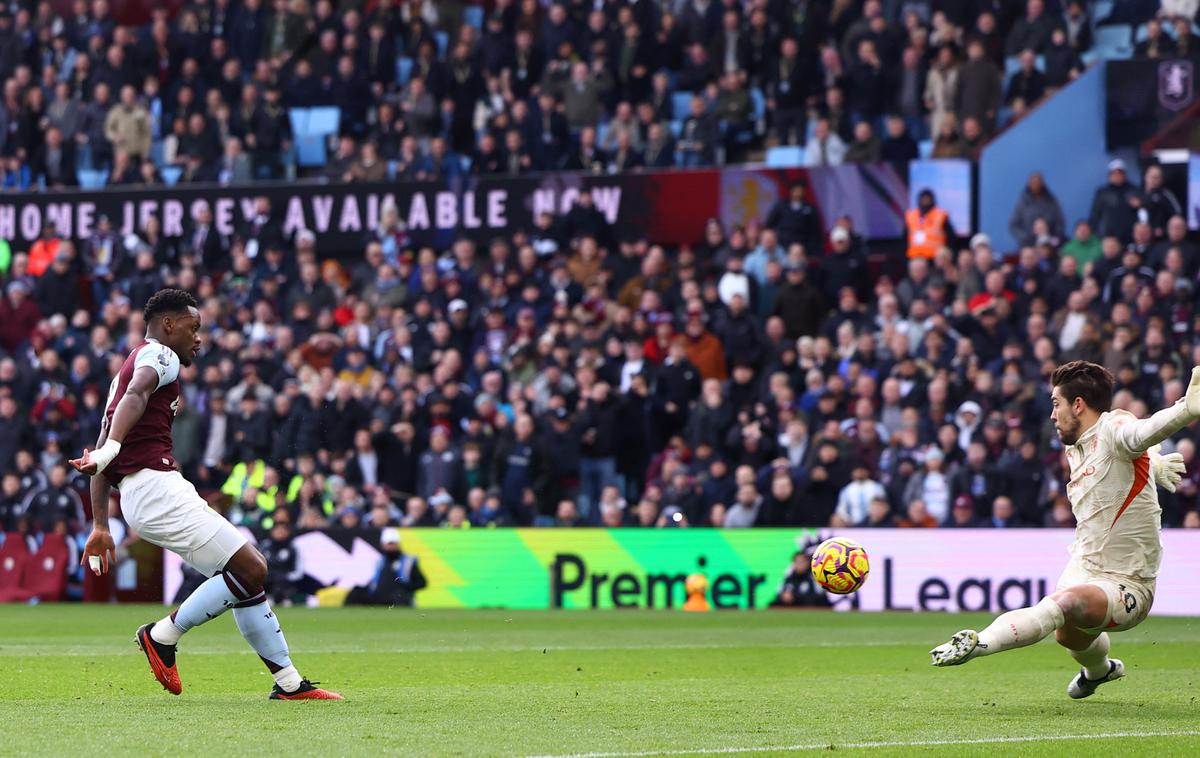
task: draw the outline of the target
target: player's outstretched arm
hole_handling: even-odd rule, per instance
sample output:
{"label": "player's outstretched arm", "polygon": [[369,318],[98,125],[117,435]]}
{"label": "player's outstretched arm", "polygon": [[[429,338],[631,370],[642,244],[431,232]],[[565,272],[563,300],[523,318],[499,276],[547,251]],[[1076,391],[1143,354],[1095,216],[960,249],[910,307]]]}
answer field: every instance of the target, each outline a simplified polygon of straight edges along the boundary
{"label": "player's outstretched arm", "polygon": [[1170,406],[1157,412],[1148,418],[1130,421],[1117,426],[1113,433],[1113,445],[1133,457],[1139,456],[1153,446],[1167,439],[1184,427],[1200,418],[1200,366],[1193,368],[1190,382],[1183,397]]}
{"label": "player's outstretched arm", "polygon": [[158,388],[159,376],[153,368],[143,366],[136,369],[125,392],[114,411],[104,442],[93,451],[85,451],[81,458],[70,460],[71,465],[84,474],[93,476],[103,471],[120,452],[122,442],[133,427],[145,412],[151,393]]}

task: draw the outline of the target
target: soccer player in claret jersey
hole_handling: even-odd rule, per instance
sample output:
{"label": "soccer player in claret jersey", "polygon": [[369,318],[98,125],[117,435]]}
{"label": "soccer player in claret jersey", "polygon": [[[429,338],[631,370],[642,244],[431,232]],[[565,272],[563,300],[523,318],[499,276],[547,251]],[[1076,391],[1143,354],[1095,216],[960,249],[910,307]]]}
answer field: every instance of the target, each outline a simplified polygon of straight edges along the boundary
{"label": "soccer player in claret jersey", "polygon": [[321,689],[300,676],[291,661],[285,637],[263,591],[268,564],[231,523],[212,510],[176,468],[172,450],[171,426],[178,405],[180,365],[190,366],[199,351],[201,322],[196,300],[184,290],[164,289],[152,296],[145,306],[146,341],[130,353],[117,376],[112,380],[97,448],[70,462],[76,469],[90,476],[94,521],[82,560],[98,574],[106,573],[115,547],[108,526],[108,504],[111,486],[119,490],[121,510],[130,528],[146,540],[174,552],[209,578],[167,617],[139,628],[135,637],[158,681],[171,693],[179,695],[183,687],[175,661],[177,644],[183,634],[231,609],[239,631],[271,671],[276,681],[270,699],[342,699],[339,694]]}
{"label": "soccer player in claret jersey", "polygon": [[1160,519],[1157,485],[1173,493],[1185,468],[1181,454],[1159,455],[1155,447],[1200,417],[1200,367],[1195,367],[1183,398],[1141,421],[1125,410],[1111,410],[1114,380],[1110,372],[1098,364],[1075,360],[1058,368],[1052,376],[1051,419],[1065,448],[1071,477],[1066,489],[1077,523],[1069,561],[1054,592],[1034,606],[1005,613],[980,632],[964,629],[930,652],[934,666],[958,665],[982,656],[1030,645],[1052,634],[1083,667],[1067,686],[1068,695],[1076,700],[1092,695],[1099,685],[1125,676],[1123,662],[1109,658],[1109,633],[1129,630],[1145,619],[1152,605],[1161,556]]}

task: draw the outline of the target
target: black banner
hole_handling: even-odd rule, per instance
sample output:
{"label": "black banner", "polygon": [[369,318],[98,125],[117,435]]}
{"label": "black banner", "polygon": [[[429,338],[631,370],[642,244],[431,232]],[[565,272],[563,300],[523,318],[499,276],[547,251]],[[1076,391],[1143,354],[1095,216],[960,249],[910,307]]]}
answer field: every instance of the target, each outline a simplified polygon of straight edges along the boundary
{"label": "black banner", "polygon": [[593,187],[594,202],[611,223],[637,223],[636,212],[622,206],[622,180],[614,177],[566,176],[554,181],[517,178],[501,180],[455,180],[448,183],[396,183],[335,185],[314,183],[260,184],[239,186],[185,185],[139,189],[114,188],[96,192],[28,193],[14,196],[0,195],[0,237],[9,240],[16,249],[26,250],[39,235],[46,220],[54,220],[60,236],[77,240],[88,238],[101,215],[106,215],[123,235],[137,232],[151,215],[159,218],[165,237],[177,237],[189,232],[194,215],[204,206],[212,210],[215,226],[222,235],[234,235],[255,213],[255,198],[265,195],[271,202],[273,216],[282,223],[287,238],[304,228],[317,234],[319,252],[324,255],[351,255],[360,253],[367,233],[378,225],[381,209],[388,200],[396,203],[414,244],[446,245],[461,234],[480,239],[519,228],[531,229],[537,214],[546,209],[556,214],[572,207],[582,186]]}
{"label": "black banner", "polygon": [[1169,59],[1165,60],[1119,60],[1106,62],[1106,114],[1107,150],[1137,146],[1165,127],[1193,104],[1196,98],[1196,63],[1189,59]]}
{"label": "black banner", "polygon": [[812,199],[827,224],[844,214],[853,218],[856,228],[873,239],[897,238],[902,232],[907,189],[889,164],[800,169],[735,168],[605,175],[560,173],[513,177],[462,177],[445,182],[336,184],[296,182],[237,186],[182,185],[147,188],[107,188],[101,191],[32,192],[0,196],[0,236],[19,250],[27,250],[40,234],[45,220],[53,220],[61,236],[78,240],[88,238],[103,213],[123,235],[136,233],[152,215],[160,220],[164,237],[173,238],[190,233],[193,218],[202,206],[211,209],[219,234],[233,236],[254,216],[256,197],[267,197],[287,239],[303,229],[315,232],[319,256],[360,256],[366,236],[377,226],[385,203],[395,202],[413,245],[443,249],[462,235],[481,241],[523,229],[531,231],[543,211],[560,217],[573,208],[582,188],[590,189],[594,204],[611,226],[615,239],[641,235],[661,244],[695,243],[701,240],[705,219],[717,217],[729,227],[763,219],[794,181],[806,178]]}

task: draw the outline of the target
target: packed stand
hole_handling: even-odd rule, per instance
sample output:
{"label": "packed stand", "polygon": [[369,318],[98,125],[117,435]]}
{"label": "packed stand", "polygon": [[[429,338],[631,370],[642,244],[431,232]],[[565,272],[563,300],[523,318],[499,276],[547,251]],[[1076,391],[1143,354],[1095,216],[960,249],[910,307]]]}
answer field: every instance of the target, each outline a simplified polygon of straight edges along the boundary
{"label": "packed stand", "polygon": [[[78,530],[85,516],[86,486],[62,462],[96,440],[109,380],[145,332],[139,309],[158,287],[174,285],[195,293],[202,304],[204,346],[194,366],[182,370],[183,396],[174,427],[176,459],[187,476],[236,522],[267,529],[283,520],[301,528],[407,525],[863,526],[958,527],[1071,526],[1064,457],[1049,420],[1049,372],[1060,362],[1083,357],[1111,367],[1118,378],[1116,405],[1141,416],[1180,397],[1187,368],[1200,363],[1194,295],[1199,253],[1159,166],[1148,167],[1138,187],[1118,160],[1097,192],[1090,217],[1067,225],[1051,187],[1035,174],[1012,212],[1012,231],[1023,246],[1006,261],[983,235],[910,250],[906,266],[876,277],[862,236],[843,218],[825,235],[805,185],[795,185],[762,220],[737,229],[697,222],[697,243],[669,249],[611,227],[585,190],[567,215],[483,244],[460,238],[447,251],[412,247],[389,206],[356,261],[322,256],[318,237],[306,231],[285,239],[277,210],[259,198],[256,217],[225,239],[205,211],[180,238],[163,238],[154,218],[133,238],[118,238],[107,218],[82,246],[58,238],[52,225],[30,250],[0,257],[5,286],[0,308],[0,518],[3,528]],[[1174,441],[1190,470],[1176,494],[1161,493],[1166,525],[1199,526],[1194,429]],[[930,193],[918,213],[944,219]]]}
{"label": "packed stand", "polygon": [[44,1],[0,9],[0,151],[5,189],[202,182],[237,183],[316,174],[332,181],[437,180],[463,174],[513,174],[560,169],[605,172],[746,161],[767,145],[799,145],[806,165],[914,159],[922,142],[938,156],[964,156],[1040,97],[1078,75],[1092,38],[1092,22],[1082,2],[914,2],[782,0],[607,3],[498,0],[486,8],[430,1],[195,0],[173,15],[157,7],[141,27],[118,24],[105,0],[76,0],[65,17]]}

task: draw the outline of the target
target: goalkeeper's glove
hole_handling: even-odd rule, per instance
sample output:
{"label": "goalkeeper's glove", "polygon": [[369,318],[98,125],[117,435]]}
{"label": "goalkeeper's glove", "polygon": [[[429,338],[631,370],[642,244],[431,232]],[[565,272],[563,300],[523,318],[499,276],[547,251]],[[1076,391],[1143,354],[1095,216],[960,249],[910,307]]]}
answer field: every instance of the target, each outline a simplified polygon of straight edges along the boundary
{"label": "goalkeeper's glove", "polygon": [[1150,461],[1155,483],[1169,492],[1174,493],[1183,476],[1186,472],[1186,467],[1182,454],[1176,452],[1164,456],[1159,454],[1160,446],[1156,446],[1149,451]]}
{"label": "goalkeeper's glove", "polygon": [[1200,417],[1200,365],[1193,368],[1190,382],[1186,389],[1184,397],[1189,415],[1194,419]]}

